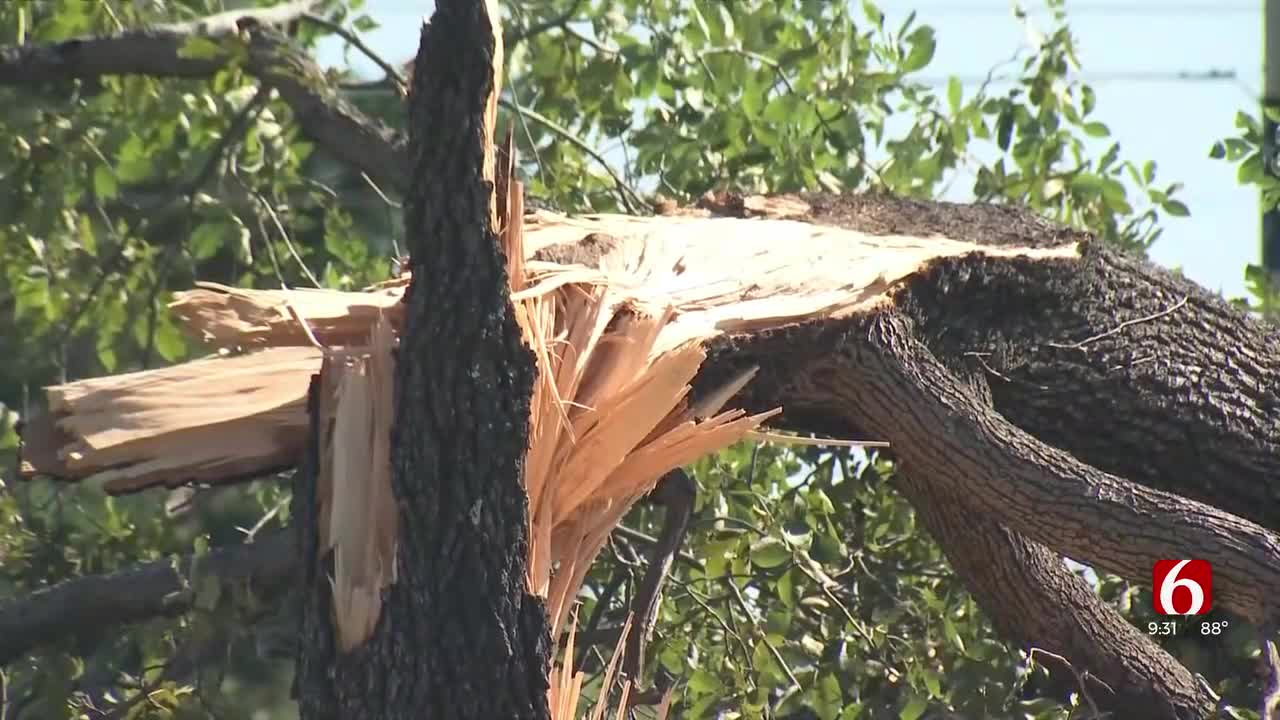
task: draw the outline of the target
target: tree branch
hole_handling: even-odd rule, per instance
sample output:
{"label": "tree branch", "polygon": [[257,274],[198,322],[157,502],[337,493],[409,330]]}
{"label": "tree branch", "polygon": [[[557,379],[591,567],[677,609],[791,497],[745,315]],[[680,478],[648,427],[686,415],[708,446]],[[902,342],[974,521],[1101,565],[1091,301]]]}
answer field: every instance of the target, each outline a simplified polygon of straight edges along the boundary
{"label": "tree branch", "polygon": [[622,674],[638,684],[642,673],[645,649],[657,620],[662,588],[685,537],[693,511],[696,494],[696,485],[682,469],[676,469],[663,477],[649,496],[666,507],[663,528],[658,542],[652,549],[646,571],[631,604],[632,628],[627,638],[621,670]]}
{"label": "tree branch", "polygon": [[803,398],[836,399],[845,420],[856,427],[873,427],[891,442],[902,460],[931,484],[930,491],[960,493],[973,508],[998,519],[1005,527],[1062,554],[1140,583],[1148,582],[1154,561],[1163,557],[1201,557],[1215,562],[1215,603],[1253,622],[1273,621],[1280,612],[1280,537],[1256,524],[1203,503],[1126,481],[1082,462],[1062,450],[1044,444],[974,398],[913,334],[909,320],[889,310],[869,317],[848,335],[856,339],[828,367],[817,367],[797,384]]}
{"label": "tree branch", "polygon": [[0,666],[6,665],[34,649],[78,634],[100,630],[106,626],[136,622],[156,617],[177,615],[191,608],[195,595],[191,592],[193,568],[196,578],[215,576],[225,587],[249,582],[256,592],[269,596],[280,594],[292,586],[298,561],[291,529],[283,529],[263,536],[258,542],[217,549],[202,557],[186,556],[176,564],[167,558],[116,573],[75,578],[0,605]]}
{"label": "tree branch", "polygon": [[194,57],[180,51],[189,39],[198,35],[217,37],[239,32],[248,36],[249,44],[244,69],[278,92],[282,100],[290,106],[306,135],[341,161],[370,175],[380,184],[403,192],[407,178],[403,138],[395,131],[370,118],[338,96],[316,64],[270,26],[300,19],[317,3],[311,0],[254,11],[233,11],[186,23],[133,31],[110,37],[83,37],[52,44],[0,47],[0,85],[30,88],[53,82],[90,79],[111,75],[140,75],[193,78],[210,77],[233,60],[230,53],[219,53],[209,57]]}

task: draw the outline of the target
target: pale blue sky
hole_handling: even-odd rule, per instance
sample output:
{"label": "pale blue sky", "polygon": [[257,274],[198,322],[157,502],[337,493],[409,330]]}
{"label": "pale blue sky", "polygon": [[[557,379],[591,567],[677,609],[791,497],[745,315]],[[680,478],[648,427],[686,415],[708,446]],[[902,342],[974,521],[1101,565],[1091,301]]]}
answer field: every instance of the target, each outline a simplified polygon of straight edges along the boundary
{"label": "pale blue sky", "polygon": [[[1212,142],[1233,133],[1235,113],[1245,107],[1255,112],[1262,79],[1262,0],[1097,0],[1067,4],[1085,75],[1098,94],[1096,118],[1107,124],[1122,147],[1122,156],[1140,162],[1151,158],[1157,162],[1157,184],[1179,181],[1186,185],[1180,197],[1192,209],[1190,218],[1167,220],[1164,234],[1151,252],[1155,260],[1169,266],[1181,266],[1187,275],[1208,287],[1234,297],[1244,293],[1243,272],[1245,264],[1259,261],[1258,196],[1235,182],[1235,167],[1207,158]],[[933,79],[960,75],[970,92],[992,66],[1005,60],[1025,42],[1023,32],[1002,0],[885,0],[879,4],[893,23],[914,7],[920,20],[937,28],[938,48],[934,63],[922,74]],[[367,42],[388,60],[405,61],[415,52],[420,21],[434,6],[429,0],[368,0],[367,11],[383,25],[365,36]],[[1234,71],[1237,80],[1200,81],[1176,78],[1178,73],[1200,74],[1210,70]],[[320,57],[327,65],[340,62],[339,43],[330,43]],[[362,73],[377,76],[374,68],[353,52],[352,62]],[[950,195],[965,200],[965,181]]]}

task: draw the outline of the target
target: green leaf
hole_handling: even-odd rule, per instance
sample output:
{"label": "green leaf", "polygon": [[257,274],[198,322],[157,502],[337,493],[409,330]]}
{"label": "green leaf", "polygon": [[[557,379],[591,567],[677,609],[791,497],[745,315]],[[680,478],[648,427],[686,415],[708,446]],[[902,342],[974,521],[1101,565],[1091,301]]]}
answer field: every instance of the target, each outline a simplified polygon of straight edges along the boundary
{"label": "green leaf", "polygon": [[702,669],[697,669],[690,677],[687,684],[689,689],[694,692],[700,694],[706,694],[713,693],[721,689],[722,685],[718,677]]}
{"label": "green leaf", "polygon": [[213,257],[221,251],[230,235],[231,225],[224,220],[219,219],[205,222],[198,226],[189,238],[187,247],[193,258],[197,260],[205,260]]}
{"label": "green leaf", "polygon": [[167,313],[161,313],[163,318],[157,323],[154,340],[156,350],[164,360],[170,363],[176,362],[184,358],[187,351],[186,338],[180,329],[171,321],[167,319],[169,317]]}
{"label": "green leaf", "polygon": [[957,649],[961,654],[965,654],[965,644],[954,623],[950,617],[944,615],[943,620],[943,627],[944,635],[948,643]]}
{"label": "green leaf", "polygon": [[933,698],[942,698],[942,692],[941,681],[937,674],[930,669],[926,668],[921,668],[921,675],[926,688]]}
{"label": "green leaf", "polygon": [[834,675],[827,673],[823,675],[819,681],[815,695],[815,711],[822,720],[835,720],[840,717],[843,696],[839,682]]}
{"label": "green leaf", "polygon": [[1209,157],[1213,159],[1223,159],[1226,155],[1226,147],[1222,140],[1214,143],[1209,152]]}
{"label": "green leaf", "polygon": [[773,537],[766,537],[752,544],[750,551],[750,559],[756,566],[767,569],[777,567],[791,559],[791,550],[780,539]]}
{"label": "green leaf", "polygon": [[1177,200],[1171,199],[1162,204],[1162,208],[1170,215],[1176,217],[1186,217],[1190,215],[1189,208],[1183,203]]}
{"label": "green leaf", "polygon": [[1109,128],[1103,123],[1095,121],[1086,123],[1083,127],[1085,133],[1091,137],[1102,138],[1110,135]]}
{"label": "green leaf", "polygon": [[94,168],[92,179],[94,194],[97,199],[101,201],[108,201],[114,199],[118,194],[118,184],[115,175],[110,168],[104,165],[99,165]]}
{"label": "green leaf", "polygon": [[925,699],[917,695],[913,695],[901,711],[899,715],[900,720],[918,720],[928,708],[928,704]]}
{"label": "green leaf", "polygon": [[912,32],[907,39],[911,48],[903,66],[903,72],[912,72],[925,68],[932,60],[936,50],[936,41],[933,28],[927,26],[923,26]]}
{"label": "green leaf", "polygon": [[139,135],[134,134],[120,147],[115,170],[115,175],[119,181],[128,184],[137,183],[145,179],[152,173],[153,164],[143,140]]}
{"label": "green leaf", "polygon": [[794,576],[795,570],[789,569],[780,576],[775,586],[775,590],[779,598],[786,607],[791,608],[795,606]]}
{"label": "green leaf", "polygon": [[1004,151],[1008,150],[1010,145],[1013,132],[1014,116],[1010,108],[1006,107],[999,116],[997,123],[997,144],[1000,149]]}
{"label": "green leaf", "polygon": [[960,79],[956,76],[951,76],[948,82],[948,101],[952,114],[957,114],[961,108],[963,89]]}

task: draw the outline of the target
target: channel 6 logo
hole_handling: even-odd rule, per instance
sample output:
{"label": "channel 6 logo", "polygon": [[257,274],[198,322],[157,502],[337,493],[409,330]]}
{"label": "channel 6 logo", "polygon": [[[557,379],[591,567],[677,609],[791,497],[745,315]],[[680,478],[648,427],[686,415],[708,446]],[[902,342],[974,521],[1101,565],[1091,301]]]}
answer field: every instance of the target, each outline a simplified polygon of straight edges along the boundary
{"label": "channel 6 logo", "polygon": [[1155,563],[1153,568],[1154,610],[1163,615],[1201,615],[1209,612],[1212,606],[1212,569],[1209,561],[1196,559],[1160,560]]}

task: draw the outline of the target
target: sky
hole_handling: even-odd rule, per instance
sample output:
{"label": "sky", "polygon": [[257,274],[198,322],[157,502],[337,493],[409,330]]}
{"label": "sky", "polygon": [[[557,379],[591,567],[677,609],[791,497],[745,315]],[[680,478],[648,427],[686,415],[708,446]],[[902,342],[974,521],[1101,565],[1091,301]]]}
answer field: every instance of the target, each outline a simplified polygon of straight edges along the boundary
{"label": "sky", "polygon": [[[1258,262],[1260,229],[1258,193],[1237,184],[1234,165],[1207,157],[1213,141],[1233,135],[1236,113],[1243,108],[1256,113],[1262,87],[1262,0],[1068,0],[1069,20],[1077,41],[1084,80],[1093,86],[1098,97],[1094,118],[1108,125],[1123,157],[1139,163],[1155,160],[1157,187],[1180,181],[1185,187],[1178,196],[1191,210],[1190,218],[1167,218],[1163,235],[1151,250],[1152,260],[1176,268],[1206,287],[1233,297],[1244,295],[1244,266]],[[951,74],[959,76],[971,94],[992,67],[1007,59],[1026,42],[1022,28],[1012,17],[1009,3],[998,0],[883,0],[878,4],[894,24],[914,8],[920,21],[936,28],[938,44],[934,62],[920,74],[942,85]],[[363,37],[376,52],[391,61],[406,61],[415,53],[420,22],[433,8],[431,0],[368,0],[365,11],[382,25]],[[342,65],[341,41],[333,40],[322,47],[320,59],[324,65]],[[352,50],[352,64],[360,73],[377,78],[377,69]],[[1235,79],[1196,79],[1211,70],[1234,72]],[[946,199],[968,200],[962,181]]]}

